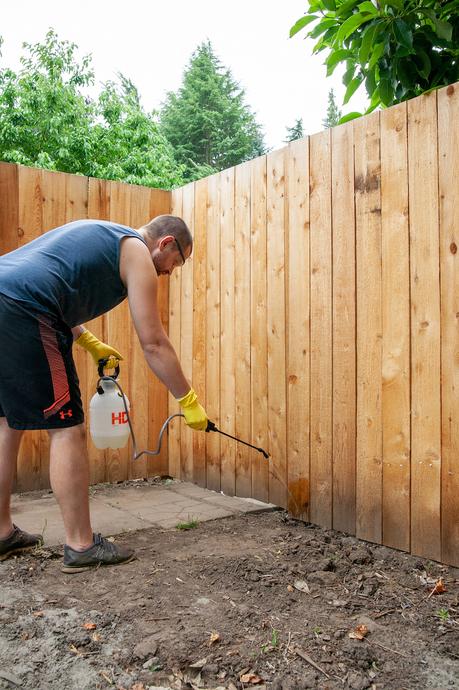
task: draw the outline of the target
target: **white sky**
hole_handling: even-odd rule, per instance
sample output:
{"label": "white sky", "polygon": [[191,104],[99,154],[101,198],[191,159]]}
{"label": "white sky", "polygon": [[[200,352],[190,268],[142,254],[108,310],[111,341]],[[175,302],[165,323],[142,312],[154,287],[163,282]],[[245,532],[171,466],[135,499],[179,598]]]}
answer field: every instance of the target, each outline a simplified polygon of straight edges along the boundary
{"label": "white sky", "polygon": [[[322,121],[326,114],[328,90],[333,87],[340,108],[344,91],[338,71],[327,80],[324,64],[325,53],[312,57],[313,42],[303,40],[302,33],[289,40],[289,28],[307,11],[307,0],[288,0],[284,3],[264,0],[232,0],[225,2],[214,0],[131,0],[122,2],[118,0],[76,0],[70,3],[65,0],[15,0],[2,3],[0,34],[4,40],[0,65],[18,69],[23,41],[31,43],[42,41],[48,28],[54,28],[61,39],[73,41],[79,48],[79,57],[91,52],[96,79],[100,82],[115,78],[118,71],[132,80],[139,90],[144,107],[149,110],[159,108],[167,92],[178,90],[184,69],[192,53],[202,41],[209,39],[217,55],[246,92],[246,103],[251,107],[264,130],[266,145],[280,149],[286,136],[286,126],[292,127],[297,118],[303,118],[305,133],[309,135],[322,129]],[[366,102],[364,95],[357,93],[342,111],[363,110]]]}

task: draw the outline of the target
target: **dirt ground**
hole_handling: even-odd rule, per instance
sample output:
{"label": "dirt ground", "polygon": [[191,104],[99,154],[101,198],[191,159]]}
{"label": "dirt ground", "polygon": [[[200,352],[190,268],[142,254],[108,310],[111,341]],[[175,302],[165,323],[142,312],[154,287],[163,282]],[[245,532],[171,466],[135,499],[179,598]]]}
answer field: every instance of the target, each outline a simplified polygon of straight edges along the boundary
{"label": "dirt ground", "polygon": [[[159,687],[179,690],[203,688],[273,690],[338,689],[449,690],[459,687],[459,570],[363,542],[344,535],[290,519],[282,510],[202,522],[189,531],[148,529],[116,538],[135,547],[139,559],[129,564],[72,575],[61,574],[61,550],[43,548],[30,555],[0,563],[0,688],[91,690],[110,688],[140,690]],[[430,593],[441,577],[446,592]]]}

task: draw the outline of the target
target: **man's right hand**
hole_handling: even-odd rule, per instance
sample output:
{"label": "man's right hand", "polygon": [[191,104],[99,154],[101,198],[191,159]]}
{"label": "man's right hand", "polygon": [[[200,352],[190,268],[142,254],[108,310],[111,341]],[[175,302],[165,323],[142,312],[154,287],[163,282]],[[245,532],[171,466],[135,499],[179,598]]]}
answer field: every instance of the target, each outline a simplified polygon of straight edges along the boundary
{"label": "man's right hand", "polygon": [[192,387],[187,394],[178,400],[184,414],[186,424],[193,429],[198,430],[205,431],[208,424],[208,418],[204,409],[197,400],[197,394]]}

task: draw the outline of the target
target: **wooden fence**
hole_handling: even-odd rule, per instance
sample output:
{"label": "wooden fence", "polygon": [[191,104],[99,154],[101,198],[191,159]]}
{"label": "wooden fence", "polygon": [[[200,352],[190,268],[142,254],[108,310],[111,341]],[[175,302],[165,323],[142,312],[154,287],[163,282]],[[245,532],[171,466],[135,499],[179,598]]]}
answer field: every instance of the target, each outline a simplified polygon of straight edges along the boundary
{"label": "wooden fence", "polygon": [[[458,84],[290,144],[285,148],[169,193],[2,164],[0,168],[0,251],[7,251],[56,225],[78,217],[103,217],[138,226],[156,214],[171,211],[187,220],[195,239],[192,259],[173,275],[161,295],[162,316],[183,365],[211,418],[222,430],[269,450],[270,460],[219,435],[194,432],[173,420],[167,452],[157,461],[129,462],[129,450],[100,453],[90,445],[92,482],[164,472],[222,492],[270,501],[309,521],[443,562],[459,566],[459,282],[457,259],[459,203],[459,88]],[[131,400],[139,447],[155,447],[159,428],[167,413],[167,395],[148,373],[129,322],[126,304],[88,327],[128,356],[121,375]],[[32,432],[23,447],[18,467],[18,488],[42,487],[47,469],[47,436]],[[93,392],[97,372],[85,352],[76,353],[86,402]],[[177,403],[170,398],[169,412],[177,411]]]}
{"label": "wooden fence", "polygon": [[222,492],[270,501],[311,522],[437,560],[459,565],[459,272],[457,262],[459,203],[459,84],[441,90],[290,144],[285,148],[172,192],[172,212],[184,217],[193,230],[195,243],[192,260],[170,280],[169,334],[212,420],[223,430],[269,450],[270,460],[216,434],[197,434],[178,424],[169,438],[169,473]]}
{"label": "wooden fence", "polygon": [[[170,193],[136,186],[0,163],[0,253],[10,251],[52,228],[73,220],[83,218],[102,218],[138,227],[156,215],[170,211]],[[124,302],[108,314],[86,324],[95,335],[119,349],[124,356],[120,380],[133,405],[136,423],[136,439],[140,448],[148,447],[149,439],[156,439],[167,412],[167,391],[150,375],[128,315],[128,305]],[[91,483],[115,481],[167,472],[167,448],[154,462],[141,459],[134,464],[130,460],[132,449],[98,451],[88,439],[91,468]],[[34,431],[24,435],[17,467],[16,489],[22,491],[49,487],[49,441],[47,432]],[[89,401],[95,391],[97,371],[91,356],[81,348],[75,346],[74,351],[85,410],[89,408]],[[166,328],[168,315],[168,282],[160,279],[159,303]]]}

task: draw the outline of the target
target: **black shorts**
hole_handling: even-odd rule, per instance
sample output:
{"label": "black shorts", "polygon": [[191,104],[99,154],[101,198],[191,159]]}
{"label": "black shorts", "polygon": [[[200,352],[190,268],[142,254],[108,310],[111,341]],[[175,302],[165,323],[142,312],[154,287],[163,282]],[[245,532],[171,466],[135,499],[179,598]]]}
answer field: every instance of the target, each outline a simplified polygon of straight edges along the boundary
{"label": "black shorts", "polygon": [[25,303],[13,300],[0,293],[0,417],[5,417],[10,427],[18,430],[63,428],[81,424],[84,420],[84,416],[78,379],[72,355],[73,338],[70,328],[53,317],[30,309]]}

